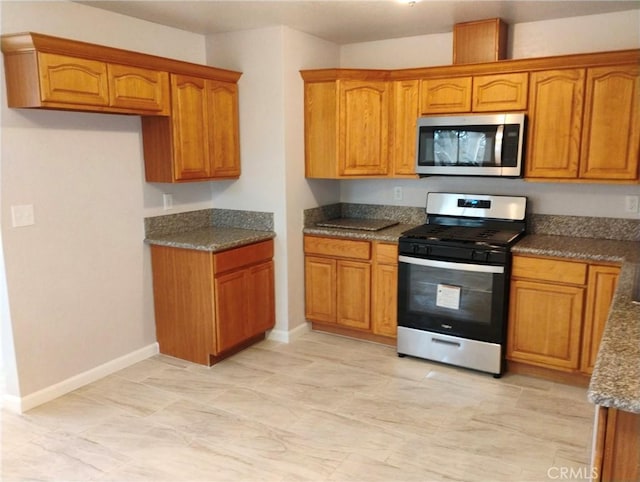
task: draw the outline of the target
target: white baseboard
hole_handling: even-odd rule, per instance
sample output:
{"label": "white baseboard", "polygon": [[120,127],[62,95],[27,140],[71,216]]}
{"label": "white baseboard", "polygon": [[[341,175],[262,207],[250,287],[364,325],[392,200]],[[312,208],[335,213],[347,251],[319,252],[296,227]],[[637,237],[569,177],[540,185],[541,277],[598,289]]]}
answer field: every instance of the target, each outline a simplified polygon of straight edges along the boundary
{"label": "white baseboard", "polygon": [[159,353],[159,346],[157,342],[147,346],[94,368],[69,378],[58,383],[23,397],[19,397],[5,394],[2,402],[3,408],[16,413],[23,413],[39,405],[43,404],[79,388],[141,361]]}
{"label": "white baseboard", "polygon": [[309,323],[306,322],[289,331],[273,329],[268,335],[267,339],[274,341],[285,343],[289,343],[298,337],[303,335],[311,330]]}

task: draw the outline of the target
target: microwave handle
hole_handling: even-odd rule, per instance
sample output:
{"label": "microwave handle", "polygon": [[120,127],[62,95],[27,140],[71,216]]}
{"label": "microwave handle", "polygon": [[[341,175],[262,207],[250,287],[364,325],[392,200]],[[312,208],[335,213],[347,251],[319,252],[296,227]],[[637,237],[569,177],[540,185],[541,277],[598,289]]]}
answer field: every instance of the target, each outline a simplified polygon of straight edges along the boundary
{"label": "microwave handle", "polygon": [[504,133],[504,124],[500,124],[497,128],[496,132],[495,141],[494,151],[495,163],[498,167],[502,165],[502,148]]}

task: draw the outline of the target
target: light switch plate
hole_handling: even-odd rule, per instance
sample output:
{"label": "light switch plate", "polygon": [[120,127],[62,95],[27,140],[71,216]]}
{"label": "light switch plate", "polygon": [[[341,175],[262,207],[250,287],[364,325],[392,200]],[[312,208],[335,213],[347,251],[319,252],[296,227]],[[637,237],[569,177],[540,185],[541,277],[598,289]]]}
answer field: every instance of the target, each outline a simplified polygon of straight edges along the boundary
{"label": "light switch plate", "polygon": [[12,222],[12,227],[20,227],[32,225],[35,223],[34,218],[34,209],[32,203],[27,205],[15,205],[11,206]]}

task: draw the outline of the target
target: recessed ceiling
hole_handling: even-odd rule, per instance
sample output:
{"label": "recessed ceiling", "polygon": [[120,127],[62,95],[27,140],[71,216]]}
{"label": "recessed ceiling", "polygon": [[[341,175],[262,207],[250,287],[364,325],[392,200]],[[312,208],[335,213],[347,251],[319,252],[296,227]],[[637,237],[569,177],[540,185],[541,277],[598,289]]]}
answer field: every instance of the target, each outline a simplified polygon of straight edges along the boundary
{"label": "recessed ceiling", "polygon": [[176,1],[78,0],[79,3],[203,35],[283,25],[338,44],[344,44],[436,33],[450,32],[455,23],[499,17],[509,24],[640,9],[640,3],[636,0],[597,1],[591,0],[552,0],[540,1],[518,0],[459,0],[451,1],[429,0],[418,0],[413,5],[396,0],[341,0],[307,1],[286,0],[280,1],[216,0]]}

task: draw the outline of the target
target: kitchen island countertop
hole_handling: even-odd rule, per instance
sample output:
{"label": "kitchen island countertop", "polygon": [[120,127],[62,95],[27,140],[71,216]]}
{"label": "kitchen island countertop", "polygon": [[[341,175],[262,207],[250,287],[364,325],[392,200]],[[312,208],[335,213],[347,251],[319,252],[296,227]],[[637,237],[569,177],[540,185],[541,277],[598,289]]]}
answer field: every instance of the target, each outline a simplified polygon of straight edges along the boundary
{"label": "kitchen island countertop", "polygon": [[640,414],[640,304],[631,300],[636,269],[640,269],[640,242],[579,238],[569,236],[543,235],[527,235],[512,248],[515,254],[561,257],[593,262],[603,262],[621,264],[621,271],[617,287],[604,331],[588,391],[588,398],[595,404]]}

